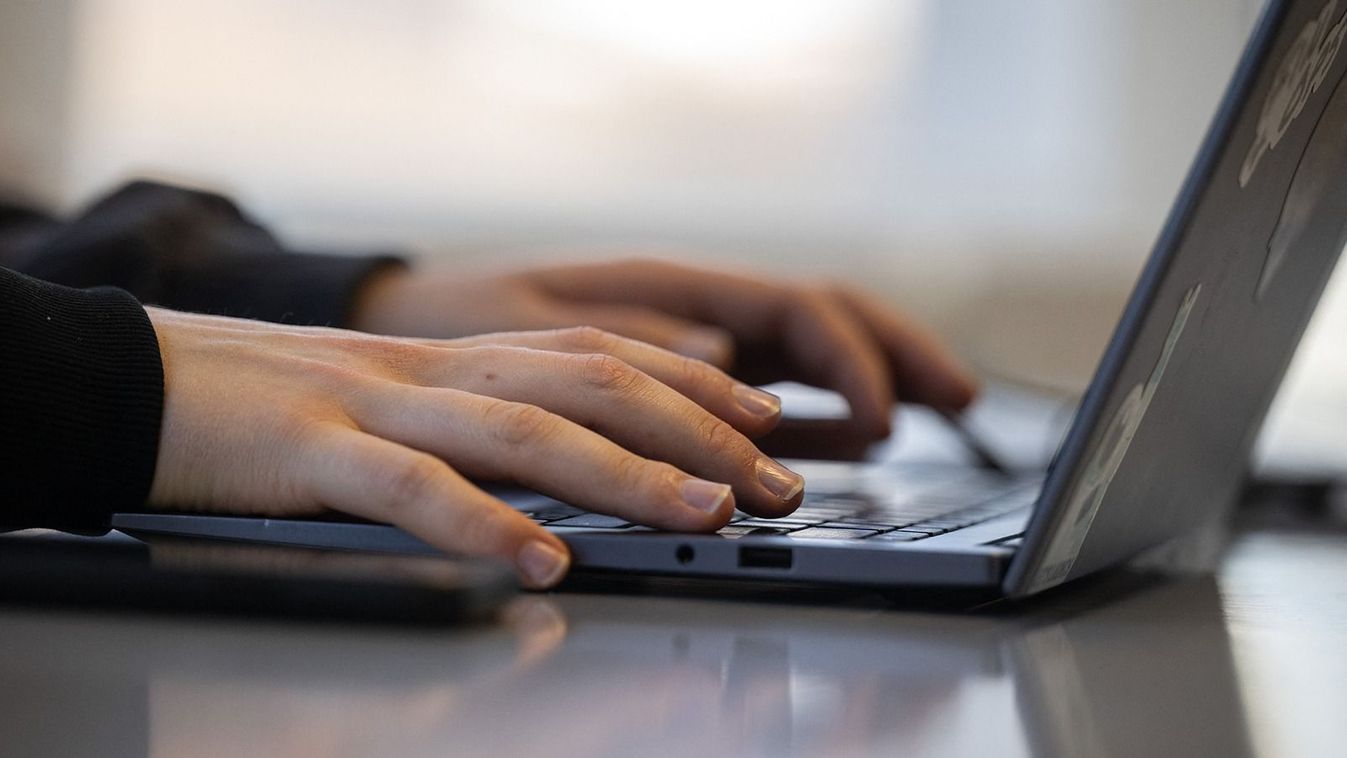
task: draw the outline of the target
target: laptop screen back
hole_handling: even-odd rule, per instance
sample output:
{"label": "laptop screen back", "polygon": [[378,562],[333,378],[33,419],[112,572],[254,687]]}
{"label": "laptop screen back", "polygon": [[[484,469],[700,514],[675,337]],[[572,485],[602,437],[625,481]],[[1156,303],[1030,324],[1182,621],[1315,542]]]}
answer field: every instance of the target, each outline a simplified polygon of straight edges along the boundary
{"label": "laptop screen back", "polygon": [[1340,52],[1347,29],[1347,4],[1334,0],[1272,0],[1255,30],[1224,100],[1125,311],[1049,477],[1022,550],[1013,562],[1004,587],[1011,596],[1035,592],[1114,563],[1218,517],[1237,495],[1256,435],[1347,237],[1347,53]]}

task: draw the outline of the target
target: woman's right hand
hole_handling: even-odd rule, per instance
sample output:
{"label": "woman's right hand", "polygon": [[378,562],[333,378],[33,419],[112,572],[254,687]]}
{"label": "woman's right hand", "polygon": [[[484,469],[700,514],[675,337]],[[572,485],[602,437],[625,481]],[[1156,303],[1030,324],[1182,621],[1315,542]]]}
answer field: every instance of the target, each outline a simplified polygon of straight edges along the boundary
{"label": "woman's right hand", "polygon": [[512,333],[445,341],[387,338],[334,329],[286,326],[149,308],[164,361],[165,402],[160,449],[149,503],[156,508],[287,517],[311,516],[330,510],[390,523],[448,552],[500,558],[514,564],[527,587],[550,587],[563,577],[570,562],[563,542],[466,478],[512,481],[593,511],[669,530],[710,531],[725,525],[735,507],[762,517],[784,516],[799,506],[804,480],[761,453],[749,439],[771,430],[780,418],[780,404],[773,396],[733,380],[715,367],[649,345],[588,328]]}

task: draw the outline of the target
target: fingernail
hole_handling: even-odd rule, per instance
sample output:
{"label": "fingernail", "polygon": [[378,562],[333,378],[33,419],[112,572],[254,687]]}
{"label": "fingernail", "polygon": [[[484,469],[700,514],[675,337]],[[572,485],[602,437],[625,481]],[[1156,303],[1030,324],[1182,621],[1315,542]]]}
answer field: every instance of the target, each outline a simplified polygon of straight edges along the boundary
{"label": "fingernail", "polygon": [[803,478],[780,464],[768,458],[761,458],[757,464],[759,480],[766,488],[783,501],[791,500],[802,491],[804,486]]}
{"label": "fingernail", "polygon": [[695,509],[709,513],[714,513],[724,504],[731,494],[731,489],[729,485],[691,478],[684,481],[681,488],[681,493],[685,502]]}
{"label": "fingernail", "polygon": [[686,332],[673,349],[677,353],[714,364],[719,364],[727,359],[729,350],[728,342],[724,335],[713,331],[700,330]]}
{"label": "fingernail", "polygon": [[544,588],[552,586],[560,580],[567,570],[570,562],[567,555],[546,542],[534,541],[526,544],[519,552],[517,560],[519,568],[531,585],[537,588]]}
{"label": "fingernail", "polygon": [[740,406],[747,412],[752,415],[763,418],[769,418],[778,415],[781,411],[781,402],[780,398],[772,394],[746,384],[737,384],[732,388],[732,393]]}

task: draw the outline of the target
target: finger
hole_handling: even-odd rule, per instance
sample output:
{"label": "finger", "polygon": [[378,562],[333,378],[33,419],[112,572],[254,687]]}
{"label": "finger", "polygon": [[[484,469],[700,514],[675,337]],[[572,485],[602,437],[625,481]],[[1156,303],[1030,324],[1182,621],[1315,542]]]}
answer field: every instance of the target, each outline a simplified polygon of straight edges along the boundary
{"label": "finger", "polygon": [[[616,302],[638,302],[702,321],[726,326],[742,344],[774,341],[780,328],[797,306],[797,297],[787,288],[745,276],[697,269],[660,261],[633,261],[618,264],[575,266],[540,271],[535,274],[542,287],[561,297],[590,298]],[[872,296],[844,288],[835,296],[882,348],[881,358],[892,371],[898,387],[917,401],[948,409],[964,408],[976,394],[976,381],[935,337]]]}
{"label": "finger", "polygon": [[694,478],[669,464],[640,457],[596,433],[537,406],[457,390],[390,384],[357,401],[356,422],[365,430],[452,461],[457,469],[470,476],[513,481],[573,504],[659,528],[683,531],[711,531],[727,523],[735,504],[729,485]]}
{"label": "finger", "polygon": [[911,320],[903,317],[871,295],[843,287],[837,293],[838,298],[864,323],[886,351],[897,385],[906,398],[942,409],[959,410],[971,403],[977,392],[977,383],[971,374],[935,336]]}
{"label": "finger", "polygon": [[565,543],[504,503],[477,488],[436,457],[375,436],[349,429],[333,428],[319,445],[316,470],[311,486],[322,505],[345,513],[395,525],[436,547],[454,553],[498,558],[513,564],[526,585],[541,589],[557,584],[570,566]]}
{"label": "finger", "polygon": [[530,281],[551,295],[565,300],[638,306],[727,329],[737,338],[771,336],[788,302],[783,287],[754,277],[688,267],[665,261],[647,259],[610,263],[573,265],[533,271],[526,274]]}
{"label": "finger", "polygon": [[725,329],[663,314],[647,307],[624,305],[585,305],[568,303],[556,307],[558,326],[591,326],[664,348],[670,351],[723,368],[728,368],[732,363],[734,348],[733,338]]}
{"label": "finger", "polygon": [[781,402],[777,396],[739,381],[711,365],[643,342],[609,333],[593,327],[577,327],[565,329],[533,332],[514,332],[453,340],[455,347],[494,347],[509,346],[576,354],[606,354],[620,359],[665,385],[675,390],[751,437],[755,437],[770,431],[780,420]]}
{"label": "finger", "polygon": [[835,390],[847,400],[852,412],[852,426],[873,437],[886,437],[891,431],[890,417],[895,401],[891,376],[880,348],[860,323],[836,301],[818,293],[805,293],[799,296],[799,304],[789,315],[783,327],[783,339],[792,358],[814,382]]}
{"label": "finger", "polygon": [[559,297],[530,276],[521,276],[523,288],[511,310],[515,313],[516,329],[563,329],[569,327],[592,326],[652,344],[726,369],[731,364],[734,352],[733,339],[726,329],[669,314],[640,303],[598,303]]}
{"label": "finger", "polygon": [[891,377],[883,351],[851,313],[825,295],[792,289],[746,276],[690,268],[660,261],[634,261],[617,264],[572,266],[538,271],[531,275],[540,286],[559,297],[645,305],[692,319],[720,325],[730,330],[741,344],[783,345],[795,366],[807,379],[843,393],[852,408],[853,424],[860,433],[876,437],[887,436],[893,399]]}
{"label": "finger", "polygon": [[732,485],[742,510],[767,516],[780,516],[795,509],[804,484],[800,477],[761,453],[746,436],[687,397],[615,357],[603,354],[569,354],[527,349],[479,348],[470,360],[472,371],[459,371],[453,386],[471,393],[535,405],[595,431],[631,451],[671,463],[695,475]]}

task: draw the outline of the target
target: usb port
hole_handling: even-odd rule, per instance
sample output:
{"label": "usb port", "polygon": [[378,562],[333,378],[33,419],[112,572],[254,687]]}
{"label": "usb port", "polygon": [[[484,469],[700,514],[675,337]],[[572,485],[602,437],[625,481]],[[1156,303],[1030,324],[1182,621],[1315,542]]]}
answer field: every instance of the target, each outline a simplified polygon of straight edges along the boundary
{"label": "usb port", "polygon": [[791,548],[761,547],[753,547],[745,546],[739,549],[738,562],[739,568],[791,569],[793,557]]}

